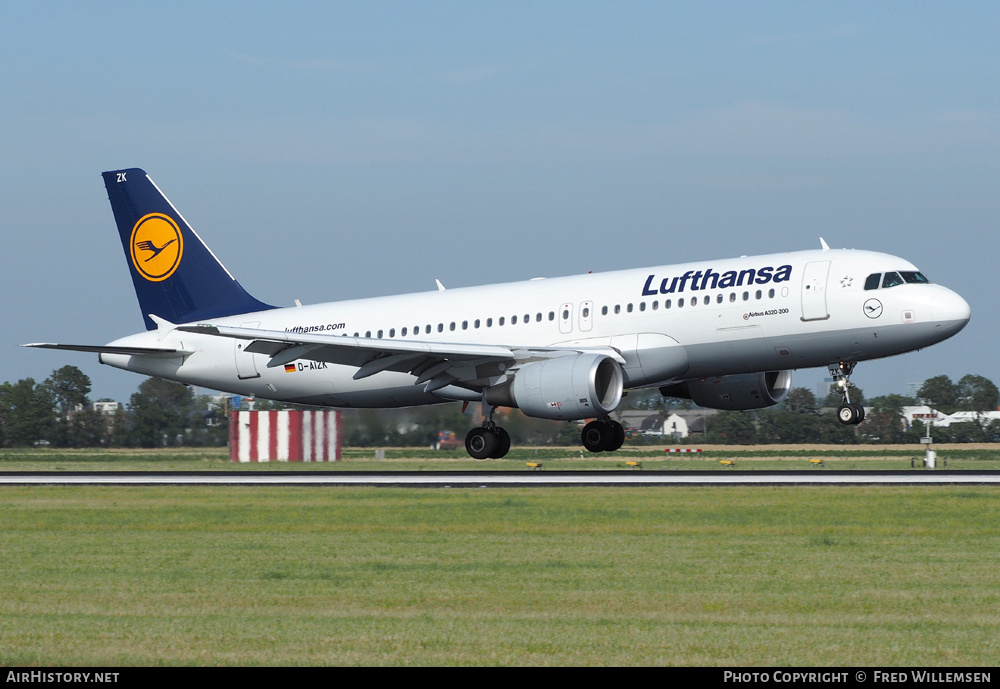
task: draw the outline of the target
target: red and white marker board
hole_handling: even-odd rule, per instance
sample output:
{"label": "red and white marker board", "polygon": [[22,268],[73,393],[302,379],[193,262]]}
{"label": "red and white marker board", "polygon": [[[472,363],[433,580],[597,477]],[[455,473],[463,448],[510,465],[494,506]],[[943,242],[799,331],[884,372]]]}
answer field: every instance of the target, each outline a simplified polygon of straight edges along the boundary
{"label": "red and white marker board", "polygon": [[336,411],[235,411],[230,413],[230,460],[236,462],[262,462],[266,461],[315,462],[339,461],[341,456],[341,433],[340,414]]}

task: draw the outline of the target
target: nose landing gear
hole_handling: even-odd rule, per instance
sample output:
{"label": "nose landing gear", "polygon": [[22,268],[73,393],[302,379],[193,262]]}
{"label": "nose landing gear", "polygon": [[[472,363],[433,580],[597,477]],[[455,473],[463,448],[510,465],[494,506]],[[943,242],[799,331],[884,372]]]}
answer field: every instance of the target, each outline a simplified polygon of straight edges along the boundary
{"label": "nose landing gear", "polygon": [[843,402],[838,408],[837,412],[838,420],[845,425],[858,425],[864,420],[865,414],[864,408],[861,404],[851,403],[849,395],[849,389],[855,387],[849,379],[857,362],[840,362],[829,366],[829,370],[839,393],[843,396]]}

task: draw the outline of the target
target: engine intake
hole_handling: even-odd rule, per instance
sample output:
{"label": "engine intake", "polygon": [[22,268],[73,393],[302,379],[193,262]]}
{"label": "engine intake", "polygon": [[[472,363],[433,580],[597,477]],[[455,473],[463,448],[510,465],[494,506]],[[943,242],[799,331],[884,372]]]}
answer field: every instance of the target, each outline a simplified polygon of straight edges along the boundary
{"label": "engine intake", "polygon": [[590,352],[523,364],[515,373],[513,379],[486,390],[485,399],[488,404],[518,408],[526,415],[539,418],[567,420],[589,418],[608,414],[616,409],[622,397],[624,378],[620,364],[609,356]]}
{"label": "engine intake", "polygon": [[761,373],[735,375],[688,381],[660,388],[661,395],[692,400],[701,407],[724,410],[744,410],[764,408],[778,404],[786,398],[791,386],[791,371],[774,371]]}

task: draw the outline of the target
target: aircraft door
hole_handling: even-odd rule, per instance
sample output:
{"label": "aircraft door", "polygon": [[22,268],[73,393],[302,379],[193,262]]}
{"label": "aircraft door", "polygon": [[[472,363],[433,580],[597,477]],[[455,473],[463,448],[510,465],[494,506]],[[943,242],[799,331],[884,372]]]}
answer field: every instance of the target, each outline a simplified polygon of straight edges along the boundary
{"label": "aircraft door", "polygon": [[591,330],[593,323],[593,301],[585,301],[580,304],[579,327],[580,330],[585,332]]}
{"label": "aircraft door", "polygon": [[827,280],[831,261],[815,261],[807,263],[804,270],[801,295],[802,313],[801,320],[805,321],[829,319],[826,296]]}
{"label": "aircraft door", "polygon": [[559,325],[560,333],[567,334],[572,332],[573,316],[573,305],[569,303],[562,303],[559,308]]}
{"label": "aircraft door", "polygon": [[[240,380],[252,379],[260,377],[256,364],[256,360],[259,355],[243,351],[250,342],[243,340],[236,339],[235,342],[235,360],[237,371],[237,375]],[[241,327],[250,328],[259,328],[261,322],[249,322],[241,324]]]}

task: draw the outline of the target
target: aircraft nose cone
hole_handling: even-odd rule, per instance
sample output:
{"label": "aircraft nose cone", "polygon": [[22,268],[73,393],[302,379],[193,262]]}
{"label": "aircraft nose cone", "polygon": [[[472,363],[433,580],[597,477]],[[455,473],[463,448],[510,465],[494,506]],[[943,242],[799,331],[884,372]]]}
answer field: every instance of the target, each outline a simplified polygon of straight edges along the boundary
{"label": "aircraft nose cone", "polygon": [[934,301],[933,309],[935,320],[941,325],[949,328],[956,332],[964,328],[971,318],[971,308],[967,301],[958,294],[947,289],[943,294],[939,295]]}

